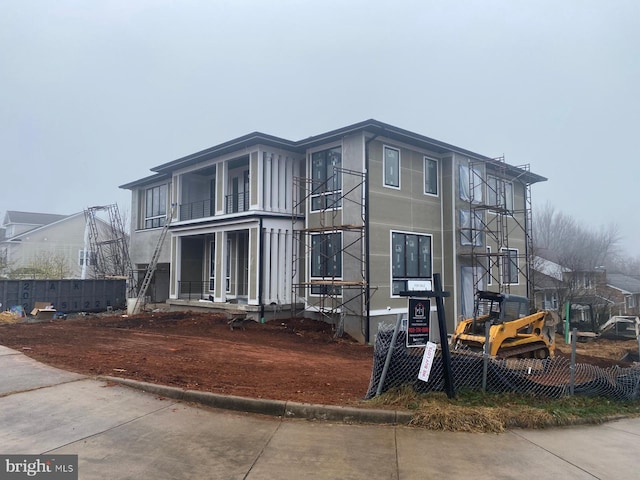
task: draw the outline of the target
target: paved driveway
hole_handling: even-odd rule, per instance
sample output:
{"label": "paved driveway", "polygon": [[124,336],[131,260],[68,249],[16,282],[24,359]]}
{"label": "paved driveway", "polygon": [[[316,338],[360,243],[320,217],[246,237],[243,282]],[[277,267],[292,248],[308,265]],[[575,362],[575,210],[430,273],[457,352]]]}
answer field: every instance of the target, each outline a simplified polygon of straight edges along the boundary
{"label": "paved driveway", "polygon": [[640,419],[623,420],[596,427],[578,427],[535,431],[515,430],[499,435],[437,432],[400,426],[351,425],[240,414],[183,403],[45,366],[15,351],[0,346],[0,454],[78,454],[80,479],[98,479],[340,479],[519,478],[608,479],[635,478],[640,468]]}

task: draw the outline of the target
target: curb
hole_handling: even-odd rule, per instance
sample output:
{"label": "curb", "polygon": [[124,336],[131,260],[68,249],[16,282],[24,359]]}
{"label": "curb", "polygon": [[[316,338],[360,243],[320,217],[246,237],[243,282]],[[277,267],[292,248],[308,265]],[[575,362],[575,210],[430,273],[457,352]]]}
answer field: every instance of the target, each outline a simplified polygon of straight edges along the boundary
{"label": "curb", "polygon": [[97,379],[116,383],[157,395],[178,400],[197,403],[216,408],[236,411],[274,416],[285,418],[330,421],[348,423],[381,424],[408,425],[412,418],[412,413],[394,410],[383,410],[302,403],[298,402],[240,397],[190,390],[109,376],[98,376]]}

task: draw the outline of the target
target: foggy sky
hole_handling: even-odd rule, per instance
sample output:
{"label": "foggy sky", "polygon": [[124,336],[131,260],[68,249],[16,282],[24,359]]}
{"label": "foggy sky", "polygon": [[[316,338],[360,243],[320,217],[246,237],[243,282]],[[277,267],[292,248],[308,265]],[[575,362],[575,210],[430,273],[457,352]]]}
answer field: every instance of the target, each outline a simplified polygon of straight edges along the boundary
{"label": "foggy sky", "polygon": [[547,203],[593,227],[617,224],[623,238],[622,247],[632,255],[640,255],[639,135],[640,129],[640,4],[637,0],[485,1],[272,0],[194,1],[143,0],[103,1],[69,0],[0,0],[0,140],[1,168],[0,209],[72,214],[89,206],[118,203],[123,210],[130,210],[130,192],[118,189],[118,185],[149,175],[152,167],[256,130],[295,140],[372,118],[492,157],[502,156],[513,165],[529,164],[532,171],[550,179],[532,188],[533,208]]}

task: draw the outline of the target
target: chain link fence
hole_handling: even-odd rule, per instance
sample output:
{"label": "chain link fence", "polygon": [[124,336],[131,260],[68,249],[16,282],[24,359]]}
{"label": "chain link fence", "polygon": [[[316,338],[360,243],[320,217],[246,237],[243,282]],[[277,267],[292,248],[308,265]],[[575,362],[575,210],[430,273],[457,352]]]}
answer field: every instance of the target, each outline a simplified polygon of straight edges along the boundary
{"label": "chain link fence", "polygon": [[[618,400],[640,400],[640,365],[628,368],[616,367],[605,368],[579,363],[572,365],[570,360],[562,357],[542,359],[507,359],[491,358],[464,348],[451,351],[451,362],[453,381],[456,390],[464,389],[479,390],[483,388],[492,393],[519,393],[554,398],[570,395],[598,396]],[[394,327],[382,327],[376,338],[372,375],[366,399],[374,398],[378,390],[382,393],[396,387],[411,385],[416,392],[422,393],[445,390],[444,371],[440,349],[436,352],[428,382],[417,379],[425,347],[406,348],[406,332],[399,331],[391,353],[391,359],[384,379],[383,370],[392,341]]]}

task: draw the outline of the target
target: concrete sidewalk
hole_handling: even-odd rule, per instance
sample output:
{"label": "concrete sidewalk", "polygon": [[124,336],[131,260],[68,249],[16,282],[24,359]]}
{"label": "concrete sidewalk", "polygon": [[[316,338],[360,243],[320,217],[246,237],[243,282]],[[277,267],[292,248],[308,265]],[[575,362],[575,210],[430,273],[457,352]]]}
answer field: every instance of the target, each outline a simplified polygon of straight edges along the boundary
{"label": "concrete sidewalk", "polygon": [[393,425],[354,425],[323,421],[294,420],[210,409],[48,367],[12,350],[0,346],[0,454],[29,454],[50,453],[79,455],[79,478],[86,479],[274,479],[356,479],[495,478],[589,478],[614,479],[635,477],[640,466],[640,419],[617,421],[605,425],[535,431],[515,430],[499,435],[438,432]]}

